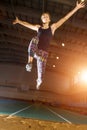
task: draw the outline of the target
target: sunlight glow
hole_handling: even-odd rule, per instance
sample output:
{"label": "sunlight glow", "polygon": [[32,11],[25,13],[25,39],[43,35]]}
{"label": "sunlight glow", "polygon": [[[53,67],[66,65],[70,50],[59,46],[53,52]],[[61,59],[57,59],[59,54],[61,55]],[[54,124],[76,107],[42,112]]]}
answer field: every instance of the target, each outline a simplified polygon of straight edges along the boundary
{"label": "sunlight glow", "polygon": [[82,81],[87,82],[87,71],[82,71],[81,75],[81,79]]}
{"label": "sunlight glow", "polygon": [[74,78],[74,84],[78,84],[83,85],[85,84],[87,87],[87,68],[86,70],[78,71],[78,73]]}
{"label": "sunlight glow", "polygon": [[81,2],[84,2],[86,0],[81,0]]}

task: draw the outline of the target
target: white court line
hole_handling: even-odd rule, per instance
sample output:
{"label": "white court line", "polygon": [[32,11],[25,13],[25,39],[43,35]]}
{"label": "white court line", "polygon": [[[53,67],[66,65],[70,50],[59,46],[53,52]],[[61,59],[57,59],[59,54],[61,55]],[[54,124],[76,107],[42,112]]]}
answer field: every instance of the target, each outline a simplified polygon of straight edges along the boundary
{"label": "white court line", "polygon": [[21,112],[31,107],[32,106],[34,105],[30,105],[30,106],[24,108],[19,110],[20,111],[17,111],[11,114],[6,118],[9,118],[13,116],[13,115],[17,115],[16,114]]}
{"label": "white court line", "polygon": [[45,107],[54,114],[61,118],[70,124],[72,124],[72,122],[71,122],[59,114],[50,109],[51,108]]}

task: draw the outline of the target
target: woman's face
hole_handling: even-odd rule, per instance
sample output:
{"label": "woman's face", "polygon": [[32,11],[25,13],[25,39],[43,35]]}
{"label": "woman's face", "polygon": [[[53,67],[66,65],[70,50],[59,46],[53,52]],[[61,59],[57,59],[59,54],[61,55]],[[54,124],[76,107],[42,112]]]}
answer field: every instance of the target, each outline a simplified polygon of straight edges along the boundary
{"label": "woman's face", "polygon": [[43,23],[49,23],[50,21],[50,15],[46,13],[44,13],[43,15],[42,13],[41,19]]}

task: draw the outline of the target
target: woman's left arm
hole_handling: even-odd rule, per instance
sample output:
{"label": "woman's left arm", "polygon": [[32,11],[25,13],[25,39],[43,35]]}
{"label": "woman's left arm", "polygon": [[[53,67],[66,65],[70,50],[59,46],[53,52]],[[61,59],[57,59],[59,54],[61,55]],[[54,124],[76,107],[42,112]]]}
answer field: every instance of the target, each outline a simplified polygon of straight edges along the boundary
{"label": "woman's left arm", "polygon": [[83,2],[78,3],[78,2],[77,0],[76,6],[73,10],[69,12],[66,16],[62,18],[58,21],[57,22],[52,24],[51,27],[51,28],[53,32],[54,33],[57,28],[58,28],[66,21],[76,12],[80,9],[85,7],[85,3]]}

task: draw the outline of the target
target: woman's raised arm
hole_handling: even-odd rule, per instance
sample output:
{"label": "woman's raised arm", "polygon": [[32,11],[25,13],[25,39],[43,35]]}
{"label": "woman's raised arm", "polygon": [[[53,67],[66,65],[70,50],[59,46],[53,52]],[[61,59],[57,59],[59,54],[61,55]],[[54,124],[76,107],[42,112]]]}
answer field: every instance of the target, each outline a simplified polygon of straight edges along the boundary
{"label": "woman's raised arm", "polygon": [[24,26],[32,30],[37,31],[38,31],[38,27],[39,29],[40,25],[34,25],[24,21],[18,19],[18,17],[16,17],[16,18],[13,22],[13,24],[19,24]]}
{"label": "woman's raised arm", "polygon": [[56,32],[54,31],[58,28],[66,21],[76,12],[80,9],[85,7],[85,2],[80,2],[79,4],[77,0],[76,5],[77,6],[64,17],[60,19],[60,20],[53,24],[52,25],[51,27],[53,32]]}

